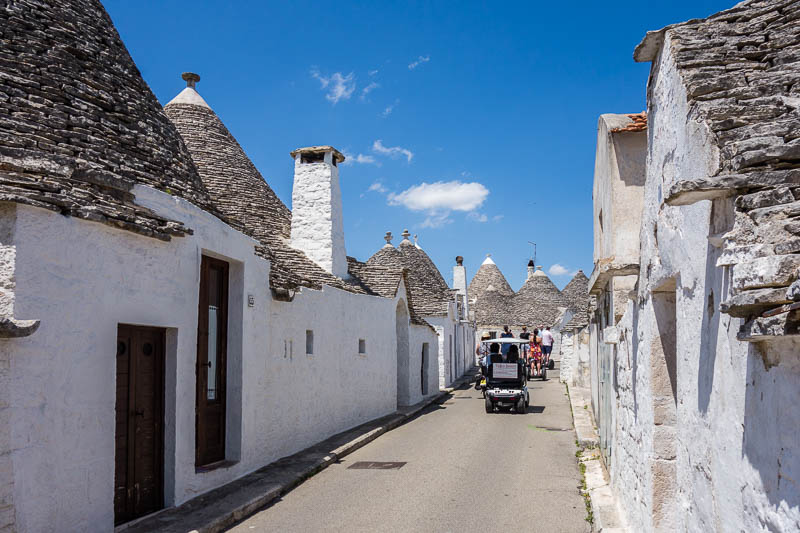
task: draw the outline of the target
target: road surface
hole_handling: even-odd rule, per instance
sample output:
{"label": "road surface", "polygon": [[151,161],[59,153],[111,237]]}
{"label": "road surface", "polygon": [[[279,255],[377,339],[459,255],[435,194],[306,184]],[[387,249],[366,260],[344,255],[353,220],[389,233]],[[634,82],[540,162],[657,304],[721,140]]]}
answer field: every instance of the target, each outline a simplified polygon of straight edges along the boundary
{"label": "road surface", "polygon": [[[576,446],[569,403],[564,386],[557,381],[557,367],[547,382],[530,381],[531,405],[526,414],[496,413],[487,415],[479,392],[471,388],[458,390],[443,405],[434,404],[414,419],[342,459],[291,491],[278,501],[229,530],[238,533],[250,533],[254,531],[297,532],[336,531],[360,532],[393,531],[404,532],[497,531],[590,532],[584,501],[579,492],[580,475],[575,456]],[[357,463],[370,468],[351,468]],[[404,463],[401,467],[384,463]]]}

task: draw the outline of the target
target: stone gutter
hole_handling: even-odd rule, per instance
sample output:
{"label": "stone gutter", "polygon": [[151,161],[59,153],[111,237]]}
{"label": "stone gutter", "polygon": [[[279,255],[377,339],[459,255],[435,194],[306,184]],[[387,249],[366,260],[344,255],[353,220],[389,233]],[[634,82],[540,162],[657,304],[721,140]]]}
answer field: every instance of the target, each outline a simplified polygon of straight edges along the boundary
{"label": "stone gutter", "polygon": [[476,370],[470,369],[450,387],[412,406],[403,407],[394,413],[374,420],[333,436],[293,455],[285,457],[254,472],[195,498],[177,507],[169,508],[117,527],[115,533],[141,533],[150,532],[173,533],[216,533],[227,529],[246,518],[253,515],[315,474],[386,433],[412,419],[431,404],[445,402],[454,390],[469,382],[474,377]]}
{"label": "stone gutter", "polygon": [[588,496],[591,506],[593,531],[605,533],[626,533],[630,531],[626,525],[619,510],[615,495],[610,486],[608,473],[599,449],[599,439],[592,416],[591,397],[591,392],[588,388],[568,387],[568,393],[570,401],[579,452],[576,454],[584,476],[583,492]]}

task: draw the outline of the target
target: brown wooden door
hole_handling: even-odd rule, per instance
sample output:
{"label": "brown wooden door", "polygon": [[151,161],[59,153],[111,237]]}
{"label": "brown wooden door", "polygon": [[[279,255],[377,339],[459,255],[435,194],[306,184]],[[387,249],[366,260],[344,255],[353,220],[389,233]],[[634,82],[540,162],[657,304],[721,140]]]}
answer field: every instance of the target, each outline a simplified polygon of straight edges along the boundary
{"label": "brown wooden door", "polygon": [[122,325],[118,328],[116,396],[116,417],[115,486],[114,500],[116,525],[163,508],[163,415],[164,329]]}
{"label": "brown wooden door", "polygon": [[196,466],[208,465],[225,459],[226,385],[227,328],[228,320],[228,263],[203,255],[201,263],[201,272],[198,319],[197,373],[196,419]]}

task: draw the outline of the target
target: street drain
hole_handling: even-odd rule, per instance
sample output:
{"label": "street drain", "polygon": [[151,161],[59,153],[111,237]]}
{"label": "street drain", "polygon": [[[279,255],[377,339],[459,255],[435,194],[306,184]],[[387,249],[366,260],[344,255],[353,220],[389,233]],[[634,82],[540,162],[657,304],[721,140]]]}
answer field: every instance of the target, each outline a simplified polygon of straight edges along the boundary
{"label": "street drain", "polygon": [[407,462],[389,462],[367,461],[360,461],[354,463],[347,468],[350,469],[377,469],[381,470],[398,469],[405,465]]}

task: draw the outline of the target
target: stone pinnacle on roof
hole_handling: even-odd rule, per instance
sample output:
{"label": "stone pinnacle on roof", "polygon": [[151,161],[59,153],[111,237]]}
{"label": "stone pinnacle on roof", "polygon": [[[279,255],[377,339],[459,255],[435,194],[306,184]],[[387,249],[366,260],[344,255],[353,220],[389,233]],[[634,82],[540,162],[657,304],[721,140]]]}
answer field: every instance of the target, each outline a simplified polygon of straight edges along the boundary
{"label": "stone pinnacle on roof", "polygon": [[190,72],[185,72],[181,74],[181,78],[187,82],[187,87],[191,88],[195,88],[196,83],[200,81],[200,77],[198,74]]}
{"label": "stone pinnacle on roof", "polygon": [[196,105],[210,109],[210,107],[207,103],[197,91],[196,88],[196,83],[200,81],[200,77],[198,74],[190,72],[185,72],[180,76],[186,83],[186,87],[166,105],[179,104]]}
{"label": "stone pinnacle on roof", "polygon": [[404,238],[403,239],[401,242],[401,244],[405,243],[407,241],[410,245],[410,241],[409,238],[411,234],[410,233],[408,230],[409,229],[404,229],[403,233],[400,235]]}
{"label": "stone pinnacle on roof", "polygon": [[482,265],[492,265],[496,264],[494,262],[491,258],[491,254],[487,254],[486,258],[483,262]]}
{"label": "stone pinnacle on roof", "polygon": [[392,247],[394,246],[390,243],[393,239],[393,235],[392,235],[391,231],[387,231],[384,237],[385,242],[387,243],[383,246],[386,247]]}

